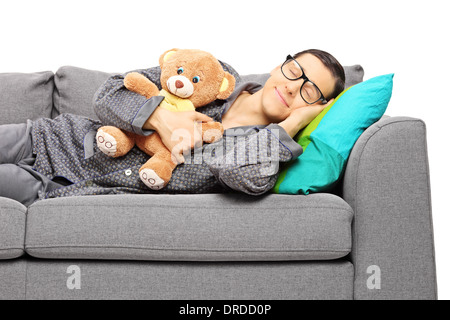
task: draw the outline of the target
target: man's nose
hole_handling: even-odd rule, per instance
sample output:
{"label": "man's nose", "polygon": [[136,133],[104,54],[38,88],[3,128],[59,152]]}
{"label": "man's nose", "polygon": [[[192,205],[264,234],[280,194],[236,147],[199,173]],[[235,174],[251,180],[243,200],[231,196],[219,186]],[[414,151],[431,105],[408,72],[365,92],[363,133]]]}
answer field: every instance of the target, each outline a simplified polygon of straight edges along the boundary
{"label": "man's nose", "polygon": [[301,91],[300,90],[300,89],[304,81],[303,79],[298,79],[300,80],[290,81],[285,85],[287,91],[290,95],[294,95]]}

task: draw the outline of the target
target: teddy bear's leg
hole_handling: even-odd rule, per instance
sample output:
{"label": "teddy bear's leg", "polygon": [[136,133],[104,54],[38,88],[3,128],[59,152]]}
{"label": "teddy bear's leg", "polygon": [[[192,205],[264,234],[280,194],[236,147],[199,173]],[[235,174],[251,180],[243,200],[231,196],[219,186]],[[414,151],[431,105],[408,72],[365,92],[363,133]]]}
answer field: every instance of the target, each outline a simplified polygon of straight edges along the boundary
{"label": "teddy bear's leg", "polygon": [[203,141],[207,143],[212,143],[217,141],[221,139],[224,131],[223,129],[223,125],[221,123],[217,122],[208,122],[206,123],[202,123],[202,133]]}
{"label": "teddy bear's leg", "polygon": [[111,126],[104,126],[98,129],[96,137],[97,145],[102,152],[111,157],[118,157],[122,156],[126,154],[132,149],[135,144],[135,134],[133,133],[122,131],[121,129]]}
{"label": "teddy bear's leg", "polygon": [[172,173],[176,166],[170,158],[168,161],[166,157],[156,154],[152,157],[140,168],[139,173],[141,179],[147,187],[153,190],[159,190],[166,186],[169,182],[172,176]]}
{"label": "teddy bear's leg", "polygon": [[151,156],[152,156],[162,150],[165,149],[167,150],[158,133],[154,131],[154,133],[148,136],[141,136],[137,135],[136,138],[136,144],[139,149],[143,151],[147,154]]}
{"label": "teddy bear's leg", "polygon": [[153,190],[157,190],[161,189],[169,183],[173,171],[177,165],[172,159],[170,151],[164,145],[158,133],[154,132],[152,135],[146,137],[140,136],[136,136],[136,143],[138,147],[152,157],[141,167],[139,171],[140,177],[146,186]]}

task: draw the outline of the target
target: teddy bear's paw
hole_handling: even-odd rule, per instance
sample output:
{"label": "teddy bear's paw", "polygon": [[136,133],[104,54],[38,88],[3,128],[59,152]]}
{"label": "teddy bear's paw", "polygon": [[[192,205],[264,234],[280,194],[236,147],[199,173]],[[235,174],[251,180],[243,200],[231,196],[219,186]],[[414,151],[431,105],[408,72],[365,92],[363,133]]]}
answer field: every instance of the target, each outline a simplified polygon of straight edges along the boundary
{"label": "teddy bear's paw", "polygon": [[117,142],[115,138],[111,135],[105,132],[101,129],[99,129],[96,136],[97,145],[102,152],[111,157],[115,157],[117,152]]}
{"label": "teddy bear's paw", "polygon": [[141,179],[147,187],[148,187],[153,190],[158,190],[162,189],[165,185],[165,181],[158,176],[153,169],[142,169],[139,174]]}
{"label": "teddy bear's paw", "polygon": [[209,129],[203,132],[203,141],[206,143],[212,143],[217,141],[221,139],[223,135],[221,130],[217,129]]}

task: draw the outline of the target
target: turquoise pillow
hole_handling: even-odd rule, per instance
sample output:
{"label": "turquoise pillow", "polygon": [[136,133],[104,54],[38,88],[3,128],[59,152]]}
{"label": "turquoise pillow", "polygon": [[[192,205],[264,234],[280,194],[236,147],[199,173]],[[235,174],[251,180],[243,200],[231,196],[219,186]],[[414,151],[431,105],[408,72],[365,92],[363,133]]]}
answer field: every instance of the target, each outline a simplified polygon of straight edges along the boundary
{"label": "turquoise pillow", "polygon": [[303,152],[301,156],[287,164],[281,171],[277,181],[272,191],[276,193],[291,194],[308,194],[312,192],[321,192],[331,189],[340,178],[354,144],[365,129],[380,119],[386,110],[392,94],[393,80],[394,74],[387,74],[364,81],[345,90],[328,107],[294,138],[303,148]]}

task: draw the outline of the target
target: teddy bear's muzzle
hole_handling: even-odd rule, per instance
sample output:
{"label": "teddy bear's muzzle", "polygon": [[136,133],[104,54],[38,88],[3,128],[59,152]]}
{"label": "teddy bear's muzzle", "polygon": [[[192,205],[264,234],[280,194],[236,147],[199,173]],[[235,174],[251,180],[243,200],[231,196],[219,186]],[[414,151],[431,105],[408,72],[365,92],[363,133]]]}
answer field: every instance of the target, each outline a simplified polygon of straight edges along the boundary
{"label": "teddy bear's muzzle", "polygon": [[190,80],[187,78],[183,76],[171,76],[167,81],[167,86],[170,92],[171,93],[181,98],[188,98],[192,95],[194,91],[194,87]]}

